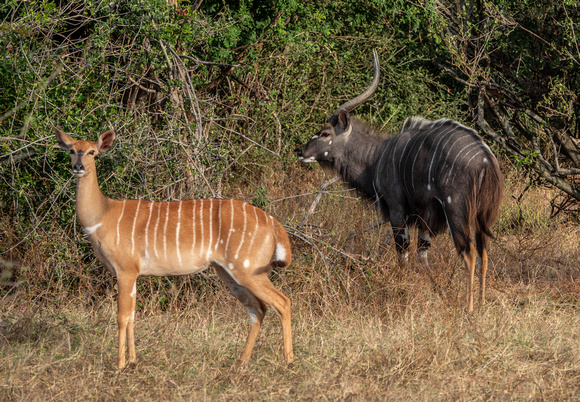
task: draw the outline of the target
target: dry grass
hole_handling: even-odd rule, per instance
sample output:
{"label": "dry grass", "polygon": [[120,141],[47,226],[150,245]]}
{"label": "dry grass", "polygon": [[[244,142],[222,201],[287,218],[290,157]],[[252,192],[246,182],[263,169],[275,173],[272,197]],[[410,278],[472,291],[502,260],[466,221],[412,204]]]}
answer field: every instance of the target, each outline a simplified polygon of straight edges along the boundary
{"label": "dry grass", "polygon": [[[297,361],[290,369],[283,364],[279,319],[270,311],[247,369],[230,368],[241,352],[248,328],[248,315],[212,273],[173,281],[141,278],[136,328],[138,368],[120,375],[115,374],[116,352],[115,292],[113,279],[106,273],[95,276],[91,270],[99,268],[92,258],[78,256],[79,266],[60,266],[58,254],[41,259],[47,248],[32,247],[28,265],[39,269],[21,273],[24,283],[17,298],[9,291],[0,303],[0,400],[90,399],[117,400],[233,399],[238,400],[321,399],[325,400],[538,399],[580,399],[580,322],[578,292],[580,230],[570,223],[546,219],[545,192],[531,189],[516,204],[512,195],[519,196],[517,180],[508,178],[509,186],[491,251],[487,305],[472,315],[464,312],[464,272],[447,236],[438,237],[430,254],[432,279],[412,261],[407,267],[397,264],[395,253],[385,241],[388,226],[347,240],[349,234],[376,219],[372,212],[337,188],[335,195],[324,197],[308,227],[297,227],[312,197],[289,198],[288,190],[272,187],[269,196],[281,200],[268,206],[273,214],[287,217],[294,248],[294,262],[289,269],[273,273],[273,282],[292,298],[294,345]],[[51,284],[49,271],[60,268],[78,280],[74,287]],[[297,187],[314,189],[315,185],[292,172]],[[33,282],[40,271],[47,284]]]}
{"label": "dry grass", "polygon": [[[469,399],[532,398],[557,400],[580,397],[580,380],[578,339],[580,321],[574,307],[556,305],[545,297],[528,296],[525,303],[516,303],[509,297],[498,297],[479,313],[470,316],[434,297],[407,305],[403,314],[387,305],[381,311],[342,305],[333,310],[311,311],[304,297],[295,296],[294,338],[297,361],[292,368],[285,367],[281,355],[281,335],[275,314],[269,315],[249,367],[245,369],[231,369],[241,350],[247,329],[247,316],[231,297],[224,295],[213,305],[138,317],[137,340],[139,363],[135,370],[119,375],[115,374],[116,346],[114,298],[110,297],[100,306],[89,309],[74,303],[59,309],[43,309],[28,317],[26,312],[13,316],[13,326],[1,340],[0,399],[44,400],[49,399],[261,399]],[[529,289],[523,288],[516,291],[529,294]]]}

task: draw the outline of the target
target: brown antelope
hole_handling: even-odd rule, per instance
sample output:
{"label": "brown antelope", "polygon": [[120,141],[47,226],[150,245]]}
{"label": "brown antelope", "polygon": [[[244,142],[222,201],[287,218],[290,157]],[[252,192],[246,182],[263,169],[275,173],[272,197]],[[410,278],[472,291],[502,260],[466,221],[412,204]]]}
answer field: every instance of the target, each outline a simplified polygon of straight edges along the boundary
{"label": "brown antelope", "polygon": [[272,285],[268,277],[272,267],[287,267],[291,261],[291,248],[287,234],[281,224],[269,214],[244,202],[235,200],[206,199],[166,202],[154,202],[142,200],[112,200],[101,192],[97,178],[95,157],[111,148],[116,136],[113,130],[103,133],[96,142],[76,140],[60,130],[54,129],[60,147],[71,152],[73,174],[77,178],[76,211],[79,220],[93,247],[96,256],[118,279],[118,368],[120,373],[126,368],[125,351],[127,341],[129,353],[129,367],[135,367],[134,321],[136,298],[136,278],[141,275],[159,276],[192,274],[213,266],[219,276],[248,311],[251,321],[249,333],[238,363],[247,365],[269,304],[280,317],[283,335],[283,353],[288,364],[293,363],[290,300]]}

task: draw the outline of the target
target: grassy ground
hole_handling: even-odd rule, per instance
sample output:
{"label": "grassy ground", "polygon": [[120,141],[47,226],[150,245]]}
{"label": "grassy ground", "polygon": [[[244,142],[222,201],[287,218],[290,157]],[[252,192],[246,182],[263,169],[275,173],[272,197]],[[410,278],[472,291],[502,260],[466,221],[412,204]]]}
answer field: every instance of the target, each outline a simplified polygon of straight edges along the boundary
{"label": "grassy ground", "polygon": [[266,399],[481,399],[575,399],[580,397],[579,341],[580,319],[575,308],[559,304],[537,294],[513,301],[512,292],[530,295],[530,288],[521,285],[498,297],[477,314],[469,315],[459,309],[448,306],[431,293],[417,287],[418,297],[402,311],[385,306],[382,312],[369,310],[366,306],[338,306],[334,309],[312,311],[303,297],[295,297],[294,342],[297,362],[289,369],[282,361],[280,328],[274,314],[269,315],[249,366],[243,369],[230,368],[241,351],[247,328],[247,316],[233,299],[226,296],[214,305],[137,317],[137,345],[139,362],[136,369],[119,375],[115,374],[116,340],[114,299],[110,297],[101,306],[87,308],[75,303],[57,310],[47,309],[13,316],[16,327],[5,333],[1,343],[0,374],[0,398],[34,400],[59,399]]}
{"label": "grassy ground", "polygon": [[[347,239],[349,234],[372,221],[375,216],[340,190],[324,198],[308,226],[297,226],[311,198],[283,201],[276,208],[290,223],[295,262],[286,271],[273,273],[273,282],[292,298],[295,363],[290,369],[283,363],[280,326],[276,315],[270,310],[248,367],[232,368],[242,350],[249,323],[247,313],[210,271],[193,279],[178,280],[166,290],[165,282],[141,277],[136,320],[137,368],[118,375],[115,370],[117,333],[114,281],[107,272],[98,278],[86,274],[81,267],[68,267],[69,274],[81,278],[72,292],[50,284],[54,258],[40,259],[28,275],[45,274],[50,292],[31,289],[33,276],[28,276],[21,292],[4,295],[0,304],[0,400],[70,400],[74,399],[131,400],[219,399],[238,400],[320,399],[324,400],[541,399],[580,399],[580,322],[578,293],[580,229],[564,220],[549,220],[544,191],[527,191],[522,198],[516,179],[508,178],[508,188],[490,254],[487,304],[472,314],[464,312],[465,278],[460,259],[455,255],[448,236],[437,237],[430,255],[431,277],[413,259],[407,267],[398,264],[392,246],[385,243],[388,226]],[[95,264],[91,257],[82,256],[83,264]]]}

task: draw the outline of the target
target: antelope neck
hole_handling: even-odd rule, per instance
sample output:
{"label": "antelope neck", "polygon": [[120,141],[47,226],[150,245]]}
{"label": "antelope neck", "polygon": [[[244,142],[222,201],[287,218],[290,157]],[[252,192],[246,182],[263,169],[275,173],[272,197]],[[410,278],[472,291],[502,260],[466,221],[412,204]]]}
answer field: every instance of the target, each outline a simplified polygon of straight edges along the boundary
{"label": "antelope neck", "polygon": [[90,227],[100,223],[109,203],[109,198],[104,195],[101,190],[98,183],[95,166],[86,169],[87,173],[82,177],[77,179],[76,211],[80,224],[84,227]]}

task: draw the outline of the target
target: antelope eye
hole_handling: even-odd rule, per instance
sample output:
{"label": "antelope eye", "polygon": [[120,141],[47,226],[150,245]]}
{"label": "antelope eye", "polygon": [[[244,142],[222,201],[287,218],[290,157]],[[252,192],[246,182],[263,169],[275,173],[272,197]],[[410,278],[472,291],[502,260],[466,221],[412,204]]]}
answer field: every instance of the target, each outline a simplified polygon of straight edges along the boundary
{"label": "antelope eye", "polygon": [[327,132],[323,132],[321,135],[321,137],[328,137],[330,134]]}
{"label": "antelope eye", "polygon": [[70,152],[71,155],[74,155],[75,153],[75,151],[71,149]]}
{"label": "antelope eye", "polygon": [[92,150],[88,152],[89,155],[93,155],[96,153],[94,152],[96,151]]}

